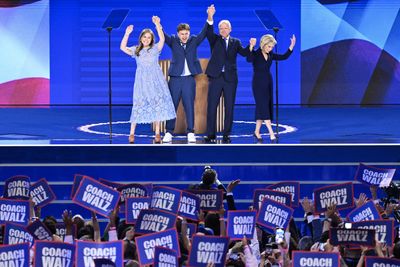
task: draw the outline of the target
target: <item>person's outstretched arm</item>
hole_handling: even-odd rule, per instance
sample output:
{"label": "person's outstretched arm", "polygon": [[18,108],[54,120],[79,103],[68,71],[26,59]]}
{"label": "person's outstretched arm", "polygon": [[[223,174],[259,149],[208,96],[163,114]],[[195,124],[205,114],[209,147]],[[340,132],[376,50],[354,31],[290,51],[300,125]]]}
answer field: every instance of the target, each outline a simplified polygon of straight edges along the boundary
{"label": "person's outstretched arm", "polygon": [[197,45],[200,45],[202,41],[206,38],[207,34],[207,32],[213,28],[212,25],[209,24],[209,22],[213,21],[213,16],[215,13],[215,9],[212,4],[211,6],[207,8],[207,21],[199,34],[197,35],[196,42]]}
{"label": "person's outstretched arm", "polygon": [[152,22],[155,24],[156,28],[159,38],[159,42],[157,44],[157,48],[160,53],[163,47],[165,42],[165,38],[160,21],[160,18],[157,16],[153,16],[152,18]]}
{"label": "person's outstretched arm", "polygon": [[285,54],[272,54],[272,59],[275,60],[284,60],[288,58],[291,54],[294,48],[296,42],[296,38],[294,34],[293,34],[290,40],[291,40],[291,43],[288,49]]}
{"label": "person's outstretched arm", "polygon": [[131,56],[135,55],[134,54],[134,51],[127,47],[127,43],[130,35],[132,32],[134,27],[133,25],[129,25],[126,29],[122,41],[121,39],[120,49],[125,53]]}
{"label": "person's outstretched arm", "polygon": [[209,25],[207,28],[206,35],[209,42],[212,47],[217,39],[218,35],[214,33],[214,21],[213,17],[216,11],[216,10],[213,4],[207,9],[208,17],[207,22]]}

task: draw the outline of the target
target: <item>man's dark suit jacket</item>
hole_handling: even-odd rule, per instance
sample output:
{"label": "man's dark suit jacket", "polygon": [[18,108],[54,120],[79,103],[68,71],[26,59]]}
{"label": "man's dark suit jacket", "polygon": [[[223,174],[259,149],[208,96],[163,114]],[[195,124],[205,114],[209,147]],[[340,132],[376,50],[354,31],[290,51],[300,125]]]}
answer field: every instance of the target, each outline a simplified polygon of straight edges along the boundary
{"label": "man's dark suit jacket", "polygon": [[171,36],[164,32],[165,38],[165,42],[171,49],[172,53],[172,57],[170,67],[168,72],[169,76],[179,76],[183,73],[184,67],[184,63],[185,57],[187,62],[189,70],[193,76],[194,75],[201,74],[202,72],[201,66],[198,58],[197,57],[197,48],[206,37],[207,29],[211,26],[207,23],[205,23],[204,27],[198,35],[191,35],[188,40],[186,44],[186,48],[183,47],[178,36],[176,35],[171,35]]}
{"label": "man's dark suit jacket", "polygon": [[216,78],[220,76],[224,65],[225,79],[230,82],[238,82],[237,69],[237,55],[238,53],[243,56],[247,56],[250,52],[249,47],[243,48],[239,39],[230,36],[228,43],[228,49],[226,49],[226,43],[222,36],[213,32],[213,26],[207,28],[207,38],[210,44],[211,49],[212,53],[205,73],[212,78]]}

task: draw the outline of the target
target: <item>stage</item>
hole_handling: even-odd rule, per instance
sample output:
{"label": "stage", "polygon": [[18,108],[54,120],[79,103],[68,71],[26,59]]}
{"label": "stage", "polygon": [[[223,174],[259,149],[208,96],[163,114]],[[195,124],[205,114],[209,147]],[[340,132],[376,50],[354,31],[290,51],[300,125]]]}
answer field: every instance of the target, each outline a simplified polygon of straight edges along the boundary
{"label": "stage", "polygon": [[[400,143],[400,125],[397,121],[400,114],[400,106],[365,107],[349,106],[315,107],[283,106],[279,108],[279,144],[288,144],[396,144]],[[3,121],[0,127],[0,144],[110,144],[109,125],[109,111],[107,106],[53,106],[42,108],[31,109],[19,108],[6,108],[0,109]],[[239,105],[235,108],[232,138],[232,144],[257,145],[271,145],[264,125],[262,129],[264,142],[258,144],[253,135],[255,126],[254,117],[254,105]],[[111,144],[124,144],[128,145],[130,106],[115,106],[112,110],[112,126],[113,134]],[[154,136],[148,123],[137,127],[135,145],[152,144]],[[187,144],[186,135],[177,135],[171,144]],[[202,134],[197,134],[197,140],[196,145],[205,144]],[[220,135],[217,144],[222,144],[222,139]]]}

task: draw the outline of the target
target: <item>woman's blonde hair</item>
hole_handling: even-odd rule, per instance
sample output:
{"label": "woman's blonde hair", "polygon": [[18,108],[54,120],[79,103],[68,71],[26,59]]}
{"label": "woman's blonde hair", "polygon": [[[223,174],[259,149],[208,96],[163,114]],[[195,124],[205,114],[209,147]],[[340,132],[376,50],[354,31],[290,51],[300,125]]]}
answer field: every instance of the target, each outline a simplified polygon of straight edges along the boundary
{"label": "woman's blonde hair", "polygon": [[141,37],[142,38],[144,34],[148,33],[150,34],[152,39],[149,45],[149,49],[154,45],[154,41],[155,37],[153,31],[150,29],[143,29],[139,37],[139,40],[137,48],[136,46],[135,52],[136,56],[139,56],[140,51],[143,49],[143,45],[141,41]]}
{"label": "woman's blonde hair", "polygon": [[272,43],[274,45],[278,44],[277,43],[277,42],[273,35],[269,34],[266,34],[261,37],[260,43],[260,47],[262,50],[264,46],[270,43]]}

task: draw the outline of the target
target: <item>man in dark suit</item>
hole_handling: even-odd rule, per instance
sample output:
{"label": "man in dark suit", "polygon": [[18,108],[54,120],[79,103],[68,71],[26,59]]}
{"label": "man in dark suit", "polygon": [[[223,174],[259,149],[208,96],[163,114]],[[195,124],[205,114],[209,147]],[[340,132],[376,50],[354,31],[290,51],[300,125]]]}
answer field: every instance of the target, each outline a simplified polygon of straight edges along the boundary
{"label": "man in dark suit", "polygon": [[[223,92],[225,104],[225,115],[223,137],[223,143],[231,143],[230,137],[233,121],[233,113],[238,81],[237,70],[237,55],[246,56],[250,53],[249,46],[243,48],[239,39],[230,36],[231,28],[231,23],[227,20],[223,20],[218,23],[219,34],[214,33],[210,28],[207,32],[207,38],[210,44],[212,53],[206,71],[209,78],[208,98],[207,119],[207,137],[205,138],[206,142],[215,142],[216,136],[216,112],[222,92]],[[213,24],[213,16],[215,13],[215,9],[213,5],[209,8],[212,17],[208,19],[208,23]]]}
{"label": "man in dark suit", "polygon": [[[197,48],[205,38],[207,30],[211,27],[209,23],[205,23],[204,27],[198,35],[190,35],[190,26],[185,23],[180,23],[177,28],[177,35],[170,36],[164,32],[165,38],[165,43],[172,49],[172,58],[170,67],[168,73],[170,77],[169,82],[169,87],[175,108],[177,110],[180,99],[182,100],[186,116],[187,128],[187,136],[188,142],[193,143],[197,142],[194,133],[194,104],[196,89],[194,76],[202,73],[201,65],[197,56]],[[166,132],[162,142],[171,142],[175,125],[175,119],[167,121]]]}

